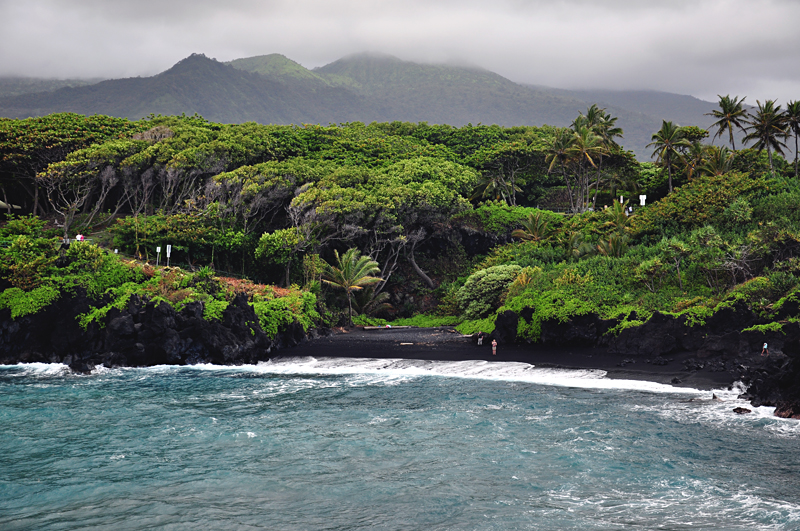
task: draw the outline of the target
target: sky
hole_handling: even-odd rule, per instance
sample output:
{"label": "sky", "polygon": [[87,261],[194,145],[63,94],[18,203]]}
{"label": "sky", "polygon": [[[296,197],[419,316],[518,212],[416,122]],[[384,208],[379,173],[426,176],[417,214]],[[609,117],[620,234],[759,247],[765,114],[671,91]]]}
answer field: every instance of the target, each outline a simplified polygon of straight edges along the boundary
{"label": "sky", "polygon": [[491,70],[516,82],[572,89],[648,89],[692,95],[713,102],[720,93],[747,97],[746,104],[773,98],[781,102],[800,99],[800,0],[265,0],[0,0],[0,75],[64,78],[93,77],[113,78],[155,75],[194,52],[223,61],[278,52],[311,69],[354,53],[377,52],[416,62],[469,64]]}

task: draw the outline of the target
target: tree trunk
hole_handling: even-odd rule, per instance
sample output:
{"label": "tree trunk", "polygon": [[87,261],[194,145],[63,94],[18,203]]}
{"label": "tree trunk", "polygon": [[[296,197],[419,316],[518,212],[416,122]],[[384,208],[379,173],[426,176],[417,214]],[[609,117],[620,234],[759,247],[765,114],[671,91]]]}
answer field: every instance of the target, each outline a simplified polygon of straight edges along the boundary
{"label": "tree trunk", "polygon": [[673,189],[672,184],[672,178],[671,163],[670,158],[668,153],[667,158],[667,163],[669,179],[669,193],[672,193]]}
{"label": "tree trunk", "polygon": [[352,317],[352,309],[351,296],[351,292],[348,288],[347,292],[348,298],[348,310],[349,308],[348,314],[348,318],[349,326],[351,327],[353,326]]}
{"label": "tree trunk", "polygon": [[1,191],[2,189],[3,196],[3,200],[6,205],[7,209],[7,214],[10,216],[12,214],[11,210],[11,206],[7,199],[6,192],[4,187],[0,186]]}
{"label": "tree trunk", "polygon": [[772,153],[768,142],[767,144],[767,150],[770,168],[770,170],[774,177],[774,171]]}
{"label": "tree trunk", "polygon": [[428,275],[418,266],[414,258],[414,248],[416,244],[413,244],[411,248],[409,255],[409,260],[414,270],[420,277],[430,289],[434,289],[435,285]]}

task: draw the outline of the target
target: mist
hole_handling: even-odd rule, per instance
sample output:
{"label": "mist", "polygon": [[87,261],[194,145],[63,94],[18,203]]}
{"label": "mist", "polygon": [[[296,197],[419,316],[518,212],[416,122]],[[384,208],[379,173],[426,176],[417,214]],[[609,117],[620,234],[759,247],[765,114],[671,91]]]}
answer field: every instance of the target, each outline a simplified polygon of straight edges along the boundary
{"label": "mist", "polygon": [[800,99],[800,3],[787,0],[610,1],[566,0],[561,2],[509,0],[496,2],[429,0],[370,2],[359,0],[231,0],[223,4],[215,0],[143,0],[135,1],[81,0],[0,0],[0,28],[4,36],[0,57],[0,75],[67,78],[86,77],[116,78],[155,75],[195,51],[223,61],[278,52],[312,69],[353,53],[378,52],[417,62],[469,64],[488,69],[517,82],[564,88],[644,89],[673,92],[715,101],[719,93],[746,96],[748,104],[773,98],[783,102]]}

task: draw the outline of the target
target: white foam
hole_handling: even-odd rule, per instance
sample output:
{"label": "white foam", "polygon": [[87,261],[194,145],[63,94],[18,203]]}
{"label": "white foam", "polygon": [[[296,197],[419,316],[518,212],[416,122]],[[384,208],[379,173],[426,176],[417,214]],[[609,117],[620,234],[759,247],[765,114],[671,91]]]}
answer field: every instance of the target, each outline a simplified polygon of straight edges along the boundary
{"label": "white foam", "polygon": [[282,357],[252,365],[239,365],[235,366],[206,364],[186,365],[163,365],[148,367],[123,369],[143,372],[143,377],[183,370],[192,370],[229,373],[246,372],[262,374],[319,376],[342,375],[353,376],[351,383],[356,385],[372,382],[394,384],[424,376],[431,376],[526,383],[588,389],[633,390],[655,393],[667,393],[691,395],[699,395],[707,392],[691,388],[679,387],[647,381],[606,378],[606,371],[594,369],[570,369],[538,368],[530,364],[519,362],[491,362],[479,360],[447,361],[365,358],[308,357]]}
{"label": "white foam", "polygon": [[380,376],[388,380],[425,376],[433,376],[528,383],[590,389],[635,390],[657,393],[699,394],[703,391],[644,381],[606,378],[606,372],[601,370],[587,370],[538,368],[533,365],[519,362],[449,361],[361,358],[321,358],[305,357],[299,358],[285,357],[260,363],[249,370],[272,374],[337,375],[361,375]]}
{"label": "white foam", "polygon": [[67,365],[59,363],[21,363],[14,365],[0,365],[0,369],[9,369],[13,370],[13,374],[19,376],[43,376],[47,377],[58,376],[63,376],[72,374],[71,369]]}

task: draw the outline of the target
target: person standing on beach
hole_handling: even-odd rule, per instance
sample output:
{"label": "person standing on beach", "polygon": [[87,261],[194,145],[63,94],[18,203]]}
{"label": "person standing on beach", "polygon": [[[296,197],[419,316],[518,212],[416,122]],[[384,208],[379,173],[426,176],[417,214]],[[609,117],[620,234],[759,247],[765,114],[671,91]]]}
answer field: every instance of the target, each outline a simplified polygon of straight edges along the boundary
{"label": "person standing on beach", "polygon": [[761,356],[769,356],[768,345],[766,342],[763,344]]}
{"label": "person standing on beach", "polygon": [[496,355],[497,347],[497,343],[496,339],[493,339],[492,342],[492,347],[493,355]]}
{"label": "person standing on beach", "polygon": [[483,340],[484,336],[483,332],[479,332],[477,339],[477,343],[480,347],[483,343]]}

